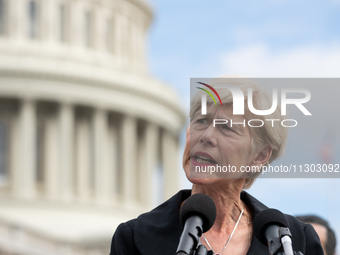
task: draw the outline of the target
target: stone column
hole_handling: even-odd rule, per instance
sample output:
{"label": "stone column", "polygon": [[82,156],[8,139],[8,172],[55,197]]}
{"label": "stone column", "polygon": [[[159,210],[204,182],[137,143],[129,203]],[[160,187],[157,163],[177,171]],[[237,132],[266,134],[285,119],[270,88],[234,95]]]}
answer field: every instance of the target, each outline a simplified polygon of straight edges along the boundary
{"label": "stone column", "polygon": [[127,19],[126,17],[126,33],[125,37],[126,43],[126,64],[127,64],[129,69],[133,69],[134,67],[134,58],[135,54],[134,49],[135,37],[134,26],[133,22],[129,16]]}
{"label": "stone column", "polygon": [[42,38],[49,42],[51,44],[55,44],[59,38],[58,36],[60,30],[59,26],[60,20],[60,9],[59,11],[60,6],[53,0],[45,0],[40,3],[41,9],[40,7],[41,25],[41,32]]}
{"label": "stone column", "polygon": [[21,127],[20,125],[21,109],[17,114],[13,116],[11,120],[10,131],[10,167],[11,189],[12,193],[16,196],[20,196],[21,184],[21,177],[22,179],[21,170],[21,163],[22,162],[17,159],[21,156]]}
{"label": "stone column", "polygon": [[124,54],[123,50],[125,41],[124,40],[124,28],[125,30],[124,23],[124,18],[122,14],[121,13],[117,13],[114,20],[115,30],[114,43],[114,52],[116,56],[118,65],[120,68],[123,63]]}
{"label": "stone column", "polygon": [[83,48],[84,44],[84,14],[82,10],[83,5],[81,1],[71,1],[69,4],[69,17],[70,17],[68,26],[69,24],[70,38],[69,38],[71,45],[75,47],[74,48],[75,51],[79,51],[82,46]]}
{"label": "stone column", "polygon": [[94,134],[94,163],[95,185],[95,198],[96,202],[101,204],[105,204],[109,203],[112,193],[110,187],[112,187],[111,179],[112,175],[112,171],[108,166],[108,131],[109,129],[107,112],[101,109],[95,109],[93,118]]}
{"label": "stone column", "polygon": [[162,156],[164,176],[164,200],[169,198],[178,192],[179,186],[179,179],[178,156],[178,150],[177,139],[170,133],[166,130],[163,130],[162,135]]}
{"label": "stone column", "polygon": [[123,199],[126,204],[136,203],[136,168],[137,146],[137,121],[134,117],[130,116],[124,116],[122,120],[121,130],[122,148],[121,147],[122,154],[122,158],[120,159],[122,162],[122,183]]}
{"label": "stone column", "polygon": [[76,138],[75,151],[75,158],[76,162],[75,166],[76,178],[76,192],[78,197],[81,201],[86,202],[89,200],[90,192],[90,168],[91,164],[90,143],[90,124],[87,118],[79,118],[76,123],[76,130],[75,134]]}
{"label": "stone column", "polygon": [[147,58],[146,53],[146,48],[147,50],[146,43],[146,39],[147,27],[144,27],[144,24],[142,29],[141,27],[140,42],[140,54],[141,70],[145,71],[146,69]]}
{"label": "stone column", "polygon": [[115,37],[116,39],[115,32],[116,28],[115,27],[115,20],[112,16],[108,16],[106,22],[105,26],[106,28],[106,32],[107,34],[103,37],[106,38],[106,48],[109,53],[113,54],[117,53],[115,52],[116,42],[117,44]]}
{"label": "stone column", "polygon": [[104,12],[103,13],[103,8],[99,6],[96,6],[93,11],[93,35],[94,39],[93,46],[94,44],[94,49],[98,51],[105,51],[106,49],[106,42],[107,37],[106,32],[107,32],[106,25],[106,16]]}
{"label": "stone column", "polygon": [[110,125],[108,142],[109,140],[108,147],[108,168],[112,171],[109,173],[113,176],[110,177],[110,190],[112,193],[112,198],[113,202],[118,200],[119,192],[120,191],[118,185],[120,185],[119,180],[119,162],[120,158],[118,157],[119,149],[121,148],[118,148],[119,138],[118,130],[117,126],[112,123],[111,121]]}
{"label": "stone column", "polygon": [[141,26],[137,26],[136,29],[136,62],[138,70],[139,71],[143,71],[144,69],[145,64],[143,61],[143,49],[144,51],[142,44],[143,46],[143,32]]}
{"label": "stone column", "polygon": [[73,164],[73,143],[74,121],[74,116],[73,107],[69,104],[64,103],[60,105],[59,116],[60,138],[59,136],[60,142],[60,170],[59,168],[60,174],[61,196],[64,201],[68,201],[72,200],[73,196],[73,177],[74,173]]}
{"label": "stone column", "polygon": [[[14,37],[18,42],[20,42],[22,38],[27,37],[27,18],[28,14],[27,8],[25,8],[27,5],[27,1],[23,0],[18,0],[14,1],[7,1],[6,4],[8,5],[9,9],[8,16],[7,29],[8,33]],[[9,24],[11,24],[10,26],[9,28]]]}
{"label": "stone column", "polygon": [[142,137],[139,149],[139,178],[140,182],[139,189],[140,187],[139,194],[139,199],[142,205],[148,207],[152,207],[153,189],[152,191],[153,183],[152,185],[155,172],[155,169],[157,161],[157,155],[159,150],[158,146],[159,134],[157,126],[151,123],[147,123]]}
{"label": "stone column", "polygon": [[19,115],[20,135],[21,140],[20,143],[20,152],[18,155],[17,160],[21,161],[19,172],[20,170],[20,176],[17,176],[18,180],[16,182],[20,183],[19,192],[19,196],[25,198],[32,199],[36,194],[36,175],[37,161],[36,163],[37,155],[37,127],[36,123],[37,119],[36,115],[36,106],[34,101],[29,99],[23,99]]}
{"label": "stone column", "polygon": [[136,24],[132,21],[134,20],[129,20],[130,23],[129,28],[129,44],[128,42],[129,48],[128,47],[129,57],[129,64],[131,67],[131,69],[136,70],[137,65],[136,64],[137,50],[136,52],[138,40],[137,39],[137,33]]}
{"label": "stone column", "polygon": [[125,14],[122,18],[122,24],[121,22],[122,28],[122,64],[124,69],[129,68],[130,70],[130,60],[131,40],[130,42],[131,30],[130,21],[126,15]]}
{"label": "stone column", "polygon": [[58,147],[59,149],[58,124],[57,119],[55,115],[52,115],[47,118],[45,122],[44,147],[47,150],[44,152],[45,156],[44,165],[44,169],[46,174],[45,185],[46,196],[51,199],[57,199],[59,194],[60,179],[59,178],[59,152]]}

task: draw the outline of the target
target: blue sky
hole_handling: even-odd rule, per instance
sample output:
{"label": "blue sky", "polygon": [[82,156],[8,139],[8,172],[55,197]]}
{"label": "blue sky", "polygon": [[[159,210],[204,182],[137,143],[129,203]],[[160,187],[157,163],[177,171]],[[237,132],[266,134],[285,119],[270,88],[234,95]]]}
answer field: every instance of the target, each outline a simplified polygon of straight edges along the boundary
{"label": "blue sky", "polygon": [[149,0],[155,12],[154,21],[149,32],[149,48],[150,70],[158,77],[172,85],[183,94],[187,94],[188,82],[189,77],[210,77],[228,74],[241,74],[260,77],[339,77],[340,37],[339,25],[340,21],[340,1],[333,0],[323,1],[298,1],[284,0],[227,1],[161,0]]}
{"label": "blue sky", "polygon": [[[243,75],[249,77],[340,77],[340,0],[311,1],[301,0],[264,0],[218,1],[182,0],[148,0],[154,11],[154,21],[149,30],[148,45],[149,68],[151,73],[174,88],[182,99],[184,109],[188,109],[190,97],[189,82],[191,77],[214,77],[231,74]],[[338,217],[340,210],[340,179],[259,179],[249,191],[267,205],[291,214],[315,213],[329,220],[338,234],[338,241],[340,234],[340,221]],[[315,104],[319,111],[315,116],[324,117],[322,121],[316,117],[312,121],[305,123],[304,130],[294,131],[288,143],[287,156],[279,162],[287,162],[301,158],[309,164],[319,156],[317,150],[330,125],[340,129],[339,122],[336,117],[340,108],[336,95],[340,95],[340,86],[329,89]],[[340,131],[333,131],[334,163],[340,163]],[[183,187],[189,187],[189,184],[183,181]],[[326,110],[328,114],[321,113]]]}

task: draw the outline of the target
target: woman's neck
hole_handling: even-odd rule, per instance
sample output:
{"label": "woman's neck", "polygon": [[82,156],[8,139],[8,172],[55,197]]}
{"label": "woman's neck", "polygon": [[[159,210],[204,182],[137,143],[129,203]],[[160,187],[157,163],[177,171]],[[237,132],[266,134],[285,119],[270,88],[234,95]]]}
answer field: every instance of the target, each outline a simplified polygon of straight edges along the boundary
{"label": "woman's neck", "polygon": [[[215,204],[217,213],[215,222],[211,230],[215,232],[223,233],[228,232],[233,228],[239,217],[244,206],[240,198],[240,194],[242,190],[242,186],[238,185],[229,185],[232,187],[211,187],[201,186],[194,184],[192,190],[192,194],[201,193],[205,194],[211,197]],[[240,224],[242,224],[242,220],[241,218]],[[245,210],[244,214],[248,213]],[[243,209],[246,210],[246,208]]]}

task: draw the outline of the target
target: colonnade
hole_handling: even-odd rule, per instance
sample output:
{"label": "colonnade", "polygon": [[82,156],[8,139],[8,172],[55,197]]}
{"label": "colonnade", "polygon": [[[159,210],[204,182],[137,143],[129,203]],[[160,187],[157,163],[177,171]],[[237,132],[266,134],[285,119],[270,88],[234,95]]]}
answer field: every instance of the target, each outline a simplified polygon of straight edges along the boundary
{"label": "colonnade", "polygon": [[[53,57],[58,58],[86,62],[90,59],[94,63],[110,67],[120,68],[142,72],[146,72],[145,39],[146,32],[151,19],[151,13],[148,5],[141,1],[133,1],[134,5],[128,1],[115,1],[103,0],[100,4],[89,0],[77,1],[55,0],[2,0],[2,28],[0,38],[10,42],[15,47],[19,47],[21,51],[27,51],[27,46],[37,53],[49,56],[53,51]],[[29,33],[30,26],[34,26],[36,31],[34,37]],[[35,7],[32,14],[32,3]]]}
{"label": "colonnade", "polygon": [[163,197],[168,198],[178,190],[178,138],[169,131],[155,124],[131,115],[125,115],[109,109],[88,107],[61,102],[43,102],[32,99],[23,99],[18,102],[18,107],[10,122],[9,150],[9,189],[13,196],[26,199],[34,199],[38,198],[71,202],[93,202],[99,204],[108,204],[123,202],[127,205],[134,205],[151,206],[153,195],[153,177],[155,169],[160,166],[163,170]]}

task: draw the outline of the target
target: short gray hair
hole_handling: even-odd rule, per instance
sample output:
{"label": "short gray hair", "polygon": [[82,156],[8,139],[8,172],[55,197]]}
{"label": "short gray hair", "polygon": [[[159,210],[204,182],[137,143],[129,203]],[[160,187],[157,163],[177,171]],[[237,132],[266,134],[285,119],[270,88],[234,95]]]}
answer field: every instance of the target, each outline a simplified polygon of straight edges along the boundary
{"label": "short gray hair", "polygon": [[[261,115],[256,115],[249,111],[247,106],[248,102],[248,88],[252,88],[253,94],[253,105],[256,110],[265,110],[271,108],[272,104],[272,99],[265,90],[261,88],[251,79],[247,78],[232,76],[217,78],[210,81],[207,84],[213,87],[217,85],[225,84],[236,86],[243,91],[245,102],[245,118],[248,120],[256,118],[261,120],[266,124],[259,128],[250,128],[252,150],[259,152],[267,146],[271,146],[272,150],[272,153],[266,165],[268,165],[284,153],[287,137],[287,128],[278,123],[272,127],[271,123],[265,121],[266,118],[279,120],[280,124],[283,119],[281,115],[279,105],[273,113],[265,116]],[[197,111],[201,109],[201,96],[204,92],[200,90],[195,95],[191,101],[190,114],[190,118],[192,120]],[[234,101],[231,92],[227,89],[215,88],[219,95],[223,104],[230,104]],[[247,178],[243,188],[245,189],[250,188],[253,183],[260,173],[261,172],[255,172],[251,177]],[[210,97],[207,97],[207,103],[212,104],[214,100]]]}

